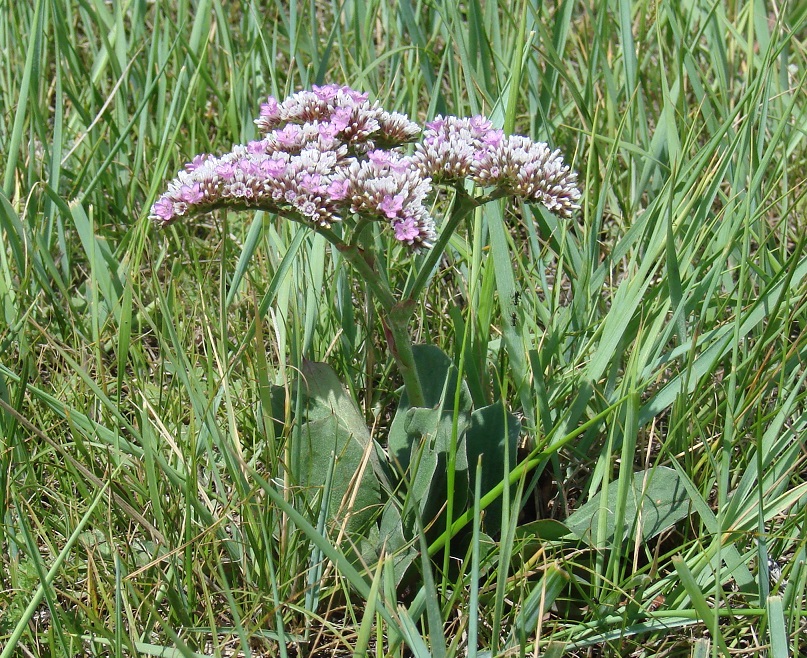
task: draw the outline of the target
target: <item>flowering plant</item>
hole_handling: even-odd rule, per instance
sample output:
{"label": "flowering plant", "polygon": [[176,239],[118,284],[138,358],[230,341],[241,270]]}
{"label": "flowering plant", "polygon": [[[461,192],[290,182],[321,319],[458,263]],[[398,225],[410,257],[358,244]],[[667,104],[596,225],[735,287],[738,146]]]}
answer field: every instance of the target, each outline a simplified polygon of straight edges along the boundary
{"label": "flowering plant", "polygon": [[[298,419],[306,438],[291,469],[298,484],[330,489],[328,516],[333,519],[352,486],[358,489],[353,498],[357,510],[344,519],[354,545],[365,560],[380,546],[397,553],[395,572],[401,578],[416,554],[408,547],[422,520],[430,524],[432,536],[450,529],[454,513],[466,508],[471,478],[483,454],[486,461],[479,476],[482,494],[490,493],[513,468],[520,423],[501,403],[474,410],[468,390],[450,359],[435,346],[413,346],[408,327],[416,303],[452,233],[471,210],[491,200],[509,196],[539,203],[564,218],[580,207],[575,173],[565,164],[559,152],[523,136],[507,136],[483,116],[464,118],[438,116],[422,129],[403,114],[384,110],[361,92],[329,84],[296,93],[281,102],[270,96],[255,121],[262,137],[221,156],[199,155],[186,165],[151,208],[151,219],[164,226],[184,217],[220,208],[269,210],[308,226],[325,237],[359,274],[379,304],[390,348],[406,387],[387,438],[386,452],[373,442],[354,401],[346,396],[333,371],[324,364],[305,363],[296,389],[303,399],[303,417]],[[371,240],[363,241],[362,233],[372,221],[390,228],[394,239],[413,252],[428,252],[406,294],[396,294],[384,272],[379,271]],[[453,204],[439,233],[427,206],[437,185],[453,189]],[[384,492],[406,491],[398,505],[384,505]],[[486,519],[494,528],[500,503],[488,503]],[[367,474],[361,468],[369,448],[373,470]]]}
{"label": "flowering plant", "polygon": [[[401,113],[384,111],[377,102],[369,103],[368,94],[333,84],[297,92],[281,102],[270,96],[254,122],[263,136],[220,156],[198,155],[169,183],[167,191],[152,205],[150,217],[162,226],[181,218],[219,208],[260,209],[277,213],[312,227],[334,245],[365,280],[384,311],[392,350],[412,405],[423,405],[422,390],[413,359],[407,323],[428,276],[458,223],[471,209],[496,198],[514,196],[538,203],[567,218],[580,206],[575,173],[565,164],[559,152],[523,136],[506,136],[483,116],[464,118],[438,116],[422,128]],[[361,232],[373,220],[389,226],[396,240],[415,252],[433,249],[406,299],[398,299],[375,267],[374,256],[361,246]],[[452,186],[456,194],[453,209],[438,239],[434,221],[426,205],[435,185]],[[486,196],[477,195],[466,187],[467,180],[489,192]],[[411,153],[404,152],[403,146],[416,141]]]}

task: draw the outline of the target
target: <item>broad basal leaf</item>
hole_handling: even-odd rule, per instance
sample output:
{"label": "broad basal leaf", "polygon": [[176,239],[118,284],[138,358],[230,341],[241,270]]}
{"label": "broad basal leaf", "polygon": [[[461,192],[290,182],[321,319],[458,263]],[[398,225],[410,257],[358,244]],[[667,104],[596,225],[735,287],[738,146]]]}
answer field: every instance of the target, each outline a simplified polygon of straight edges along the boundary
{"label": "broad basal leaf", "polygon": [[[640,533],[644,542],[671,527],[689,513],[687,493],[675,470],[665,467],[657,467],[653,469],[634,473],[632,486],[629,491],[625,507],[625,522],[620,534],[622,540]],[[598,526],[601,504],[601,492],[594,497],[566,519],[565,523],[576,537],[590,543]],[[606,540],[610,542],[614,541],[615,532],[614,523],[614,511],[617,505],[617,487],[615,483],[608,488],[608,499],[605,507],[606,521]]]}

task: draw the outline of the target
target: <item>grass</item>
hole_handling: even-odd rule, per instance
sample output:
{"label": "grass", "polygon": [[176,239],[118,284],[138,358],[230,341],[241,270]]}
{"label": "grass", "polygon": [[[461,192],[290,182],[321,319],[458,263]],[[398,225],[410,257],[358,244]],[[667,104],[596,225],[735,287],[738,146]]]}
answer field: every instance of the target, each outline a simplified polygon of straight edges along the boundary
{"label": "grass", "polygon": [[[374,655],[378,656],[615,655],[712,656],[746,652],[780,656],[805,654],[807,480],[805,476],[807,271],[805,240],[807,6],[802,2],[596,0],[552,3],[353,2],[38,2],[0,3],[2,196],[0,206],[0,656]],[[535,466],[511,493],[496,542],[480,531],[480,507],[469,522],[474,532],[463,563],[445,571],[425,559],[423,586],[401,593],[385,565],[356,566],[287,477],[296,437],[291,418],[272,418],[271,385],[288,383],[307,357],[333,366],[382,443],[401,383],[385,352],[380,323],[362,288],[320,238],[276,216],[219,214],[157,232],[145,216],[167,179],[197,152],[222,152],[253,137],[260,99],[324,82],[346,83],[417,119],[485,112],[510,129],[559,146],[580,174],[584,210],[564,224],[538,207],[484,206],[452,240],[410,328],[416,341],[437,344],[460,363],[477,406],[502,398],[524,417],[522,441]],[[634,471],[672,467],[687,490],[688,515],[667,532],[644,543],[625,510]],[[587,501],[616,490],[615,534],[600,521],[583,547],[545,537],[526,523],[542,516],[562,521]],[[392,280],[404,288],[412,263],[390,250]]]}

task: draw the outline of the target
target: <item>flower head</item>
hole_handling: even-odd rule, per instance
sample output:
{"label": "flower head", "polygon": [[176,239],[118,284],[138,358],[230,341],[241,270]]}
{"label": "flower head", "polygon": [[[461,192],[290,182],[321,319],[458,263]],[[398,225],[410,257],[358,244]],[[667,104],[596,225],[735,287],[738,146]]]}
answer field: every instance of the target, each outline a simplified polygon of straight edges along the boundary
{"label": "flower head", "polygon": [[361,216],[388,222],[394,227],[403,220],[408,220],[408,237],[401,239],[401,231],[395,231],[395,237],[414,249],[430,247],[436,237],[434,223],[424,203],[431,191],[431,181],[423,175],[410,159],[393,152],[372,151],[364,158],[351,160],[347,166],[337,170],[329,187],[342,197],[350,212]]}
{"label": "flower head", "polygon": [[564,162],[559,150],[551,151],[546,143],[532,141],[524,136],[511,136],[496,146],[484,150],[471,168],[471,178],[482,186],[496,186],[527,200],[541,202],[548,210],[568,218],[578,209],[581,194],[576,185],[577,176]]}
{"label": "flower head", "polygon": [[422,142],[416,146],[414,159],[424,173],[435,180],[449,182],[463,179],[469,176],[473,165],[479,154],[493,144],[499,144],[503,134],[501,130],[494,129],[490,121],[482,116],[461,119],[453,116],[443,117],[438,115],[432,122],[427,123]]}
{"label": "flower head", "polygon": [[503,131],[494,128],[492,122],[484,116],[480,115],[465,119],[439,116],[427,124],[422,143],[416,146],[413,159],[424,175],[441,182],[457,182],[470,178],[479,185],[499,188],[514,196],[542,203],[552,212],[568,218],[579,206],[580,192],[576,186],[576,174],[565,164],[559,151],[550,151],[548,145],[522,136],[505,137]]}
{"label": "flower head", "polygon": [[368,100],[368,94],[359,92],[344,86],[324,85],[295,93],[279,104],[272,96],[261,107],[261,112],[255,123],[260,132],[267,134],[288,125],[304,125],[314,123],[324,126],[330,138],[340,136],[343,143],[356,153],[363,153],[377,145],[392,147],[411,141],[420,134],[420,128],[403,114],[386,112],[376,103],[371,104]]}

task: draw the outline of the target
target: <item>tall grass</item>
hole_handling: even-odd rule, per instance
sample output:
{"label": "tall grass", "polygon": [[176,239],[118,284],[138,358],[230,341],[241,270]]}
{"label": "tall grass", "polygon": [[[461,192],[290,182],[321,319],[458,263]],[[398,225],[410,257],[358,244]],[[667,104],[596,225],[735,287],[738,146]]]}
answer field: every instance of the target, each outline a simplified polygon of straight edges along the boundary
{"label": "tall grass", "polygon": [[[807,4],[752,1],[409,2],[65,2],[0,3],[0,146],[4,159],[0,223],[0,655],[336,655],[728,655],[739,650],[782,656],[805,653],[807,483],[804,464],[807,261],[805,250]],[[422,587],[399,592],[387,564],[357,566],[338,550],[337,534],[294,486],[285,469],[296,451],[292,415],[272,417],[272,386],[289,384],[307,357],[333,365],[382,443],[400,383],[387,358],[380,323],[363,289],[322,239],[277,216],[223,213],[158,232],[145,217],[163,182],[197,152],[222,152],[253,137],[260,99],[322,82],[346,83],[421,121],[440,113],[487,113],[503,126],[562,148],[580,175],[584,210],[568,224],[536,207],[485,206],[450,242],[411,330],[418,341],[436,343],[460,362],[476,405],[504,397],[523,417],[523,447],[535,466],[513,491],[495,542],[482,532],[478,505],[465,561],[441,574],[424,555]],[[686,488],[690,506],[685,520],[654,541],[643,542],[626,510],[635,471],[673,467]],[[599,493],[615,492],[614,532],[598,522],[583,547],[556,540],[532,510],[561,521]],[[390,247],[391,272],[403,290],[411,264]]]}

